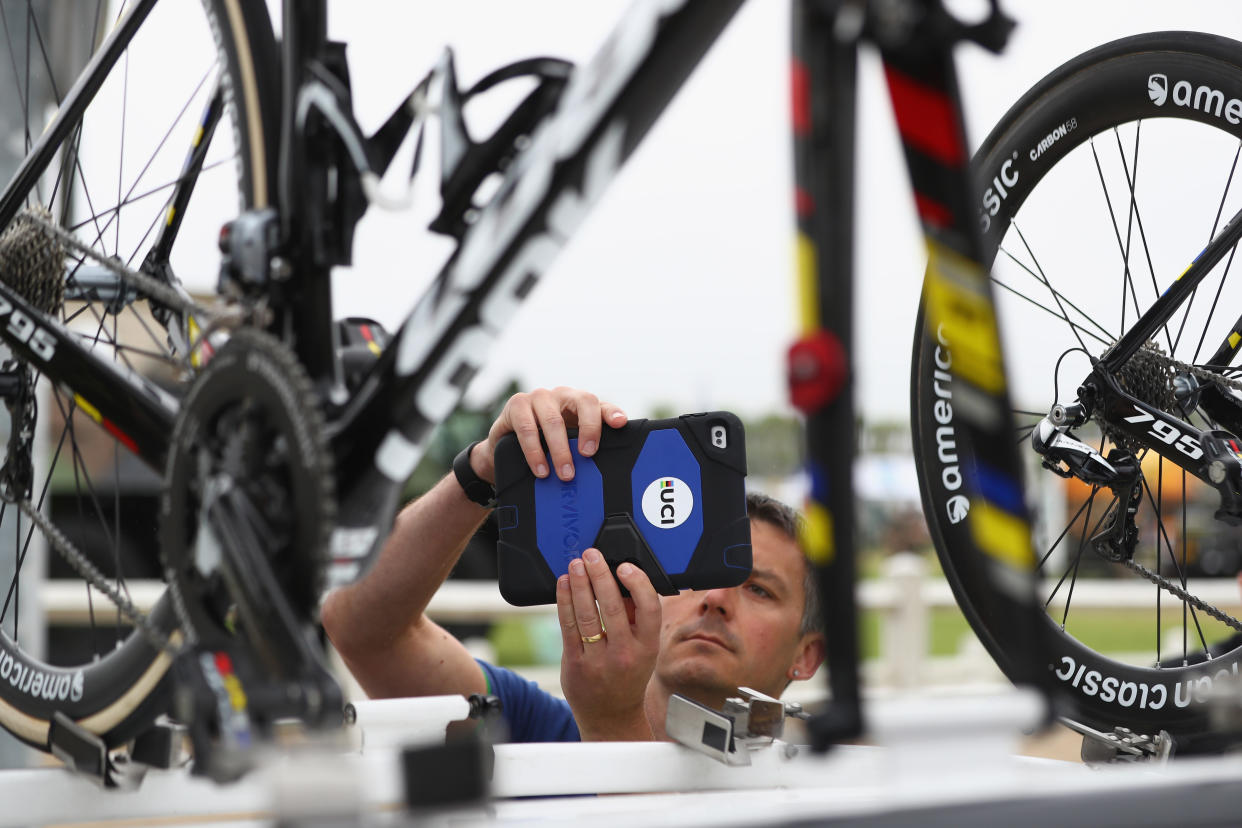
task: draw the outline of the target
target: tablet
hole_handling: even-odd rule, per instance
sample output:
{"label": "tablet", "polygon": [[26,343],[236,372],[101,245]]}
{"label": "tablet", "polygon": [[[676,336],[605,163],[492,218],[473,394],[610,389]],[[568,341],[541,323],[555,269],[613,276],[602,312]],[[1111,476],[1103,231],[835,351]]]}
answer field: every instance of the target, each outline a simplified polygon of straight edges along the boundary
{"label": "tablet", "polygon": [[750,526],[745,502],[745,439],[741,421],[730,412],[708,412],[657,420],[632,420],[619,430],[604,426],[597,453],[588,459],[578,454],[576,428],[569,431],[575,478],[566,482],[554,476],[535,478],[513,433],[499,440],[495,454],[497,504],[499,588],[503,597],[515,606],[554,603],[556,579],[568,571],[568,563],[592,546],[599,549],[613,570],[624,561],[642,567],[659,593],[672,596],[682,589],[706,589],[740,585],[751,570]]}

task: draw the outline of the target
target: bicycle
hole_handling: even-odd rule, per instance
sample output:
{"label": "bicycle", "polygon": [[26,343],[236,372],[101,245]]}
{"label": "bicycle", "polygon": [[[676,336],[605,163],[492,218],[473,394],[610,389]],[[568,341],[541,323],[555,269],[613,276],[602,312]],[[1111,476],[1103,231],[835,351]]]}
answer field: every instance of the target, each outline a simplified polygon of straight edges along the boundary
{"label": "bicycle", "polygon": [[[1233,174],[1240,133],[1234,111],[1242,43],[1197,32],[1156,32],[1121,39],[1086,52],[1050,73],[1011,107],[979,149],[973,161],[978,212],[1004,316],[1022,330],[1040,329],[1040,341],[1006,349],[1018,359],[1015,375],[1036,378],[1020,390],[1017,439],[1027,453],[1026,480],[1040,496],[1039,541],[1041,597],[1051,638],[1048,668],[1062,694],[1062,713],[1070,722],[1107,732],[1120,725],[1151,737],[1169,733],[1179,753],[1218,749],[1232,738],[1212,718],[1213,703],[1228,694],[1240,660],[1236,587],[1217,589],[1194,579],[1212,573],[1211,553],[1228,554],[1238,506],[1233,435],[1237,434],[1236,297],[1229,277],[1240,227]],[[976,608],[977,591],[957,578],[957,541],[972,524],[968,499],[959,497],[952,386],[936,373],[953,357],[953,339],[920,320],[912,367],[912,409],[921,486],[933,540],[962,610],[993,657],[1007,674],[1024,658],[1000,619]],[[1074,604],[1074,592],[1091,588],[1090,574],[1139,583],[1146,605],[1113,625],[1143,632],[1118,645]]]}
{"label": "bicycle", "polygon": [[[202,5],[213,41],[188,88],[204,112],[164,186],[123,186],[125,163],[93,158],[94,130],[116,125],[108,78],[125,82],[149,17],[173,5],[140,0],[115,24],[0,198],[1,256],[12,262],[0,287],[0,335],[12,350],[0,387],[14,423],[0,480],[5,502],[35,529],[119,610],[108,642],[90,663],[56,667],[29,657],[0,624],[0,724],[28,743],[111,781],[126,743],[168,736],[151,719],[167,711],[189,726],[199,770],[224,779],[239,772],[246,748],[282,717],[328,728],[340,721],[341,693],[317,653],[313,621],[321,589],[356,577],[383,538],[402,489],[433,429],[455,406],[498,329],[530,291],[554,254],[741,3],[638,6],[594,60],[577,68],[540,57],[502,67],[463,91],[448,53],[371,136],[350,115],[350,77],[343,46],[325,38],[326,3],[284,3],[279,45],[262,4],[210,0]],[[807,295],[802,338],[790,352],[791,390],[807,418],[813,493],[805,542],[827,601],[832,705],[811,726],[818,748],[856,735],[863,726],[858,686],[850,478],[853,421],[849,363],[854,62],[863,37],[881,45],[927,235],[943,278],[932,306],[946,325],[973,324],[990,306],[962,177],[966,158],[949,47],[966,38],[999,49],[1010,24],[993,1],[986,21],[965,26],[933,3],[863,8],[850,3],[796,5],[795,142],[801,275]],[[355,224],[370,205],[399,201],[383,177],[402,145],[439,121],[442,208],[430,227],[458,246],[431,289],[391,339],[367,320],[333,319],[329,269],[350,262]],[[997,345],[993,340],[959,363],[960,382],[977,390],[969,444],[993,474],[977,483],[975,517],[991,516],[993,533],[969,540],[956,574],[980,580],[979,600],[1011,619],[1028,651],[1039,652],[1029,542]],[[120,550],[128,530],[116,504],[120,475],[111,469],[111,492],[99,481],[91,443],[105,435],[113,458],[134,456],[163,475],[157,568],[170,587],[153,612],[144,617],[124,595]],[[218,269],[189,246],[205,240],[189,226],[212,178],[237,191],[238,208],[218,221],[219,281],[207,300],[191,295],[176,274]],[[54,480],[78,483],[79,515],[100,521],[109,554],[85,555],[42,511]],[[488,138],[472,139],[462,114],[465,103],[516,77],[535,84]],[[49,470],[36,448],[38,413],[60,413]],[[87,185],[97,161],[116,203],[98,206]],[[144,201],[156,218],[134,223],[127,213]],[[160,95],[170,106],[175,127],[191,105]],[[141,369],[150,356],[167,369],[159,378]],[[156,127],[155,156],[174,133]],[[486,198],[479,189],[498,174],[502,183]],[[137,343],[120,331],[123,318],[138,329]],[[1017,678],[1040,686],[1040,669]]]}

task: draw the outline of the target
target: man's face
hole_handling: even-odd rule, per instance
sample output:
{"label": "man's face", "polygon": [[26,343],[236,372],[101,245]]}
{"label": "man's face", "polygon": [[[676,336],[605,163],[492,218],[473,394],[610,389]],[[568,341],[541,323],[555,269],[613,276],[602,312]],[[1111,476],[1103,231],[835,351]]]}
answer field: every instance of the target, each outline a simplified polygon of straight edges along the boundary
{"label": "man's face", "polygon": [[751,521],[753,568],[749,579],[739,587],[687,592],[662,599],[661,648],[654,673],[667,689],[700,698],[734,694],[741,685],[778,697],[785,687],[795,663],[802,665],[804,678],[819,664],[819,637],[799,635],[804,603],[802,554],[796,542],[765,521]]}

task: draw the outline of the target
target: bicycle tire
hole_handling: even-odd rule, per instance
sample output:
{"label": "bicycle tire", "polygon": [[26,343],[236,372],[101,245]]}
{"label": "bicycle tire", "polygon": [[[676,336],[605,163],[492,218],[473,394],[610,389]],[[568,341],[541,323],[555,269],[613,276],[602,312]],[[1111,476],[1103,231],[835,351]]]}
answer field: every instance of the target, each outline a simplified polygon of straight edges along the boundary
{"label": "bicycle tire", "polygon": [[[992,264],[1015,407],[1026,425],[1015,437],[1029,453],[1027,493],[1056,481],[1024,444],[1029,425],[1048,412],[1052,403],[1073,401],[1075,385],[1090,369],[1076,347],[1097,357],[1195,256],[1217,228],[1238,209],[1233,174],[1242,136],[1242,44],[1213,34],[1161,32],[1125,38],[1086,52],[1051,73],[1014,104],[977,151],[972,166],[988,264]],[[1119,655],[1091,622],[1071,613],[1074,587],[1085,583],[1084,558],[1107,575],[1136,576],[1118,564],[1102,562],[1082,539],[1096,523],[1094,496],[1070,485],[1034,500],[1047,528],[1037,544],[1052,647],[1048,668],[1056,678],[1060,714],[1103,731],[1122,725],[1147,735],[1167,730],[1182,752],[1210,747],[1213,733],[1208,711],[1212,685],[1239,672],[1242,649],[1218,643],[1231,629],[1153,586],[1154,645],[1130,657]],[[920,308],[914,341],[911,384],[912,430],[922,500],[933,544],[963,615],[1003,672],[1010,677],[1034,656],[1021,650],[1002,619],[983,615],[959,574],[972,538],[965,479],[973,473],[969,447],[959,444],[953,427],[953,390],[940,370],[952,359],[952,337],[927,328]],[[1202,509],[1203,491],[1174,465],[1153,456],[1145,460],[1142,511],[1159,515],[1142,534],[1135,555],[1182,587],[1193,560],[1187,557],[1192,515]],[[1238,302],[1213,302],[1206,312],[1189,300],[1160,333],[1159,344],[1173,359],[1195,365],[1203,340],[1213,349],[1237,318]],[[1230,255],[1198,286],[1200,291],[1231,297]],[[1015,286],[1028,277],[1041,294],[1023,295]],[[1015,324],[1012,311],[1025,321],[1057,319],[1059,324]],[[1181,642],[1168,643],[1181,615]],[[1088,442],[1106,454],[1111,438]],[[1153,624],[1150,609],[1130,624]],[[1194,649],[1205,649],[1206,660],[1194,664]],[[1079,493],[1085,501],[1078,513],[1072,508]],[[1135,367],[1135,387],[1144,375]]]}
{"label": "bicycle tire", "polygon": [[[144,271],[167,264],[177,275],[195,265],[215,285],[216,272],[210,268],[220,224],[245,209],[269,206],[274,186],[278,64],[275,38],[263,4],[226,0],[157,3],[57,151],[57,161],[21,197],[27,206],[43,205],[59,225],[89,247]],[[171,657],[113,610],[107,619],[91,611],[90,631],[99,648],[78,662],[53,664],[33,657],[17,643],[17,609],[8,618],[9,600],[21,593],[11,585],[0,619],[0,725],[31,747],[49,751],[49,722],[61,712],[114,748],[135,737],[167,708]],[[157,534],[154,517],[138,526],[121,505],[131,482],[120,471],[138,459],[86,400],[49,381],[38,427],[62,430],[47,437],[50,459],[37,464],[31,500],[46,513],[63,482],[73,482],[75,490],[59,496],[70,504],[65,525],[91,562],[123,590],[126,565],[120,550],[136,536],[152,552]],[[66,285],[74,299],[48,311],[83,341],[136,373],[165,369],[147,381],[177,396],[202,361],[181,347],[154,321],[155,305],[137,289],[121,307],[105,291],[88,292],[84,283],[92,262],[70,256],[66,261]],[[33,15],[9,39],[16,74],[23,77],[16,56],[23,55],[31,65],[24,77],[46,77],[57,104],[64,90],[42,46],[39,16]],[[211,230],[194,232],[179,213],[169,255],[148,259],[162,235],[155,227],[173,224],[174,207],[168,196],[187,180],[193,200],[179,208],[187,221],[197,219]],[[224,114],[207,144],[199,114],[214,94],[213,77],[219,78]],[[41,126],[28,79],[22,99],[27,151]],[[152,626],[167,636],[178,622],[166,592],[149,616]],[[15,585],[33,536],[32,527],[18,519]],[[96,11],[90,48],[96,48],[114,21],[102,20],[102,2]],[[186,149],[202,142],[208,153],[201,167],[190,169]],[[146,103],[162,105],[170,120],[156,121]],[[100,149],[118,141],[120,151],[111,162]],[[151,556],[146,577],[160,576],[159,558]],[[151,468],[146,485],[157,485],[162,468]],[[11,19],[0,36],[19,28]],[[120,138],[103,138],[114,129]]]}

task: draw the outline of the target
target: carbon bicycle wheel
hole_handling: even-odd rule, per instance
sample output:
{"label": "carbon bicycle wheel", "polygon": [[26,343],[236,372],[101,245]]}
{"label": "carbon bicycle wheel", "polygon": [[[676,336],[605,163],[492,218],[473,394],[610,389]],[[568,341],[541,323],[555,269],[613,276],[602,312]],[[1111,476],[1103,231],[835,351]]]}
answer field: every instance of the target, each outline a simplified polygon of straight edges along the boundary
{"label": "carbon bicycle wheel", "polygon": [[[1177,740],[1179,752],[1205,746],[1212,736],[1207,710],[1214,684],[1238,675],[1242,649],[1235,645],[1241,599],[1232,577],[1242,566],[1242,534],[1212,517],[1220,499],[1215,489],[1162,457],[1130,445],[1098,414],[1074,434],[1105,456],[1114,448],[1134,452],[1143,479],[1136,523],[1139,533],[1133,559],[1164,581],[1157,585],[1123,562],[1104,559],[1090,539],[1117,506],[1111,489],[1053,475],[1028,446],[1031,430],[1057,402],[1072,403],[1092,364],[1179,275],[1242,204],[1242,44],[1213,35],[1170,32],[1130,37],[1093,49],[1054,71],[1014,105],[973,159],[978,209],[993,270],[1020,445],[1029,453],[1026,478],[1052,646],[1049,668],[1063,694],[1063,715],[1107,732],[1120,725],[1151,735],[1164,728]],[[937,554],[967,620],[1006,675],[1033,656],[1019,649],[1003,618],[985,617],[959,575],[973,532],[968,490],[975,463],[954,427],[957,398],[946,370],[955,346],[943,331],[928,330],[920,314],[912,363],[913,436],[925,512]],[[1233,369],[1209,374],[1204,362],[1237,325],[1242,305],[1242,265],[1231,250],[1164,327],[1118,374],[1129,392],[1203,429],[1215,427],[1203,411],[1185,403],[1185,389],[1211,381],[1238,393]],[[1125,609],[1101,610],[1092,595],[1124,598]]]}
{"label": "carbon bicycle wheel", "polygon": [[[226,0],[171,0],[155,4],[65,137],[48,167],[24,186],[18,177],[7,193],[23,209],[0,240],[5,280],[62,325],[80,342],[156,392],[178,397],[210,352],[195,320],[147,298],[142,289],[120,285],[108,261],[158,277],[188,297],[214,293],[218,274],[220,226],[244,208],[266,206],[272,185],[274,108],[275,44],[263,4]],[[75,635],[53,640],[47,657],[27,641],[37,631],[21,626],[22,608],[38,602],[21,575],[40,547],[54,546],[13,503],[0,504],[1,584],[7,585],[0,607],[0,725],[33,747],[49,750],[49,720],[59,711],[114,747],[132,738],[163,711],[170,656],[80,577],[72,590],[88,608]],[[120,593],[127,594],[129,580],[160,578],[156,512],[162,470],[141,461],[130,438],[101,416],[90,400],[72,391],[72,377],[51,381],[6,353],[0,366],[11,433],[26,432],[29,438],[0,440],[6,465],[28,463],[32,470],[31,501]],[[74,79],[103,49],[107,33],[123,26],[113,4],[48,1],[14,13],[12,5],[0,7],[0,29],[10,54],[0,61],[9,107],[5,135],[16,160],[29,153],[65,99]],[[153,628],[167,636],[177,627],[166,595],[148,616]],[[52,548],[46,550],[52,569],[75,577]],[[35,207],[44,229],[22,218]]]}

